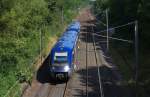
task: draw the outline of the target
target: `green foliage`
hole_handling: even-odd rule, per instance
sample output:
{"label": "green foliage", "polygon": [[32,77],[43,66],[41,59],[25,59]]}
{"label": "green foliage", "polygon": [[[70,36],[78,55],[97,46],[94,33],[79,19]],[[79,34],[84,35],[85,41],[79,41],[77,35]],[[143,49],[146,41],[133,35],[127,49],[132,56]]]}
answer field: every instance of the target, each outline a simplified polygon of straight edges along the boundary
{"label": "green foliage", "polygon": [[1,76],[0,83],[0,97],[3,97],[6,93],[9,88],[18,80],[21,82],[28,81],[30,81],[32,77],[32,72],[33,74],[34,70],[33,66],[31,66],[35,61],[40,52],[40,31],[42,34],[42,49],[46,48],[49,41],[50,37],[57,36],[55,35],[60,36],[63,31],[66,24],[72,21],[72,20],[77,14],[77,8],[83,6],[86,0],[0,0],[0,78]]}

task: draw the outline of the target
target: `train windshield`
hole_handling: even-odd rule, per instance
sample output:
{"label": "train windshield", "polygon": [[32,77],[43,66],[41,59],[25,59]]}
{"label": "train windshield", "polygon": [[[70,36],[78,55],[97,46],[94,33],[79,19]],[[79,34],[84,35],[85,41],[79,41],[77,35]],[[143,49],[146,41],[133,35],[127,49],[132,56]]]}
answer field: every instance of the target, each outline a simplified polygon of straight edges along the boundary
{"label": "train windshield", "polygon": [[54,64],[64,64],[68,63],[68,56],[67,52],[62,52],[58,53],[55,53],[54,60]]}

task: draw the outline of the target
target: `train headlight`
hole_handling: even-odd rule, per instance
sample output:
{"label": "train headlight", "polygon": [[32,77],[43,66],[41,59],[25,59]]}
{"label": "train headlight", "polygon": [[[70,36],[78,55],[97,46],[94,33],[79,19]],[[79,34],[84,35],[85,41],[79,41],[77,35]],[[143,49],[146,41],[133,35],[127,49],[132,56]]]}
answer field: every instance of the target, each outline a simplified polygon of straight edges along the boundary
{"label": "train headlight", "polygon": [[69,66],[65,66],[64,69],[66,71],[68,71],[70,69]]}
{"label": "train headlight", "polygon": [[52,67],[52,70],[55,70],[55,67]]}

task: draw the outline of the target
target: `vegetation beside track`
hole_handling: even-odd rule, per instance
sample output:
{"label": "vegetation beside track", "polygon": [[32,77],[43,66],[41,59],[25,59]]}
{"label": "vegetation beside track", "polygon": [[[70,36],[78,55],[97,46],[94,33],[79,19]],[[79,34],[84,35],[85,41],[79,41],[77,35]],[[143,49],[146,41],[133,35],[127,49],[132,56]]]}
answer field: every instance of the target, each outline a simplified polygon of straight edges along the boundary
{"label": "vegetation beside track", "polygon": [[[79,8],[81,8],[86,4],[87,0],[1,0],[0,3],[0,79],[0,97],[3,97],[7,92],[9,96],[14,97],[18,94],[21,94],[16,92],[16,91],[20,89],[20,85],[18,83],[17,85],[14,90],[15,90],[16,94],[15,94],[11,90],[10,94],[8,90],[16,83],[16,81],[22,82],[27,81],[27,82],[31,80],[33,72],[34,72],[34,66],[31,64],[34,64],[38,57],[41,52],[43,52],[42,56],[46,56],[49,50],[45,50],[45,49],[49,43],[50,44],[56,40],[56,38],[60,36],[63,31],[65,26],[72,21],[73,18],[78,14]],[[42,49],[40,49],[40,42],[42,42]],[[41,36],[43,38],[40,40]]]}
{"label": "vegetation beside track", "polygon": [[[150,66],[150,62],[148,59],[150,55],[148,52],[149,52],[150,46],[150,32],[149,34],[150,28],[150,23],[149,25],[150,19],[150,15],[149,11],[150,5],[150,1],[144,0],[96,0],[93,7],[94,12],[97,18],[98,19],[105,23],[106,23],[105,12],[106,9],[108,9],[109,17],[109,27],[113,27],[131,22],[138,20],[139,26],[139,56],[140,54],[139,59],[140,64],[138,70],[139,68],[138,79],[139,91],[138,93],[139,97],[147,97],[146,94],[146,93],[150,95],[149,92],[150,94],[150,77],[149,79],[150,73],[150,69],[149,71]],[[121,42],[115,40],[110,44],[112,48],[113,52],[113,58],[118,61],[120,69],[125,79],[123,80],[129,81],[131,78],[131,74],[132,70],[129,68],[134,66],[134,44],[130,44]],[[115,29],[115,34],[114,32],[113,37],[121,38],[131,40],[135,41],[134,40],[134,25],[130,25],[123,28]],[[126,63],[120,60],[125,60],[129,61]],[[118,55],[118,50],[121,53]],[[128,66],[127,63],[131,65],[132,66]],[[118,56],[121,56],[120,55],[124,57],[124,58]],[[102,27],[105,29],[106,29],[106,27]]]}

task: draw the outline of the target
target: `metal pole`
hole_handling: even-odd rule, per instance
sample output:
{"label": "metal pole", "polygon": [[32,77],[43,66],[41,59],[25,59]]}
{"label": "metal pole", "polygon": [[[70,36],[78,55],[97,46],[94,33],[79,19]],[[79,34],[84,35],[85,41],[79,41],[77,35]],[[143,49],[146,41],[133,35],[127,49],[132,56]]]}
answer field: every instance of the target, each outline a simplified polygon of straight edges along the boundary
{"label": "metal pole", "polygon": [[138,72],[139,58],[139,46],[138,33],[138,21],[135,21],[135,80],[137,84],[138,78]]}
{"label": "metal pole", "polygon": [[107,51],[109,51],[109,25],[108,22],[109,24],[108,17],[108,9],[106,9],[106,16],[107,28]]}
{"label": "metal pole", "polygon": [[138,21],[135,21],[135,79],[137,83],[138,77],[138,71],[139,57],[139,45],[138,41],[139,43],[138,38]]}
{"label": "metal pole", "polygon": [[64,19],[63,8],[63,7],[62,5],[61,12],[61,20],[63,26]]}
{"label": "metal pole", "polygon": [[42,29],[40,29],[40,59],[42,65]]}

